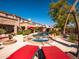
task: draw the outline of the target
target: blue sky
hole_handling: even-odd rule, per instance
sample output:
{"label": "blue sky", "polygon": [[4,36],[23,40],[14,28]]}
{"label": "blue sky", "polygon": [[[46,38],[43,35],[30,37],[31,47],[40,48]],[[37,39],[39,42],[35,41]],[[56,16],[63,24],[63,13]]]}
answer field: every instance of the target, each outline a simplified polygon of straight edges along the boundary
{"label": "blue sky", "polygon": [[53,23],[48,13],[49,8],[49,4],[51,0],[0,0],[0,10],[5,11],[9,13],[15,14],[22,17],[27,19],[30,18],[33,20],[31,21],[37,22],[43,24],[47,24],[52,25]]}
{"label": "blue sky", "polygon": [[[49,9],[49,5],[51,1],[54,1],[52,0],[0,0],[0,10],[3,11],[10,13],[15,14],[22,17],[26,19],[31,18],[32,20],[32,21],[43,24],[47,24],[51,25],[55,23],[51,20],[51,19],[48,13]],[[56,1],[58,0],[53,0]],[[72,2],[72,1],[71,0],[71,2]]]}

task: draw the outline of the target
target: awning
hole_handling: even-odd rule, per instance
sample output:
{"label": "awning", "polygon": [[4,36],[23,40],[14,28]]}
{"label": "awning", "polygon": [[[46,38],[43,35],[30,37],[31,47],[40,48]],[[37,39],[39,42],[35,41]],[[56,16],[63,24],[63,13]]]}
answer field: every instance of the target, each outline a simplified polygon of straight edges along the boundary
{"label": "awning", "polygon": [[34,28],[34,26],[27,26],[27,28]]}

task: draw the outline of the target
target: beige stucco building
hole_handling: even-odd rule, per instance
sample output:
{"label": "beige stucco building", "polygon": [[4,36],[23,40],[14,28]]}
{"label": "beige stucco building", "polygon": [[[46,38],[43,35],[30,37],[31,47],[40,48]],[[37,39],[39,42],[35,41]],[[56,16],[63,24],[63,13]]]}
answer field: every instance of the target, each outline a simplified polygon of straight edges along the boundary
{"label": "beige stucco building", "polygon": [[28,26],[38,27],[43,25],[41,25],[41,24],[30,21],[32,20],[27,20],[13,14],[9,14],[4,12],[0,12],[0,28],[6,29],[8,33],[9,32],[14,32],[16,34],[18,30],[19,27],[24,26],[25,26],[25,28],[26,30]]}
{"label": "beige stucco building", "polygon": [[17,31],[17,27],[19,26],[20,17],[16,16],[17,15],[9,14],[4,12],[0,12],[0,28],[2,28],[6,29],[9,33],[10,31],[15,33],[16,35]]}

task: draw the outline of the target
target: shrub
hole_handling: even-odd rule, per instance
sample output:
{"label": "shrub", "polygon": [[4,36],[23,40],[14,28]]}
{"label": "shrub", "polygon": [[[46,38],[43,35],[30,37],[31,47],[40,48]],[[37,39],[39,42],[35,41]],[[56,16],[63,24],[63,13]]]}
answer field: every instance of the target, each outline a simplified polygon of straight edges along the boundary
{"label": "shrub", "polygon": [[71,42],[75,42],[77,39],[75,35],[76,34],[70,34],[68,41]]}
{"label": "shrub", "polygon": [[19,35],[24,33],[22,31],[18,31],[17,34]]}
{"label": "shrub", "polygon": [[32,30],[30,29],[25,30],[23,31],[23,35],[27,35],[32,33]]}
{"label": "shrub", "polygon": [[34,28],[35,32],[40,32],[40,28],[38,27],[36,27]]}
{"label": "shrub", "polygon": [[60,32],[53,29],[50,31],[50,34],[54,34],[59,35],[60,33]]}
{"label": "shrub", "polygon": [[0,30],[0,34],[5,34],[6,32],[6,30],[1,28]]}
{"label": "shrub", "polygon": [[24,30],[25,30],[25,26],[21,26],[21,29]]}
{"label": "shrub", "polygon": [[17,35],[18,34],[27,35],[32,33],[32,30],[31,29],[26,29],[28,30],[18,31]]}

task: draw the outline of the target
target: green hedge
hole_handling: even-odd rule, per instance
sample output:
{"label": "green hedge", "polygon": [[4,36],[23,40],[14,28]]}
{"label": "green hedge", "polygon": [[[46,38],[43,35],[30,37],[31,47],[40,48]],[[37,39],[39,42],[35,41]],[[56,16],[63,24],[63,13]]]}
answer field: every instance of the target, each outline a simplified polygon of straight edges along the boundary
{"label": "green hedge", "polygon": [[17,34],[27,35],[32,33],[32,30],[30,29],[26,29],[28,30],[19,31]]}
{"label": "green hedge", "polygon": [[32,33],[32,30],[30,29],[26,30],[24,30],[23,33],[23,35],[27,35]]}

